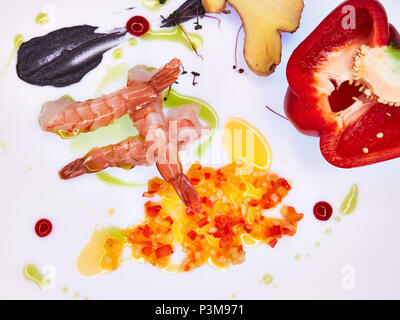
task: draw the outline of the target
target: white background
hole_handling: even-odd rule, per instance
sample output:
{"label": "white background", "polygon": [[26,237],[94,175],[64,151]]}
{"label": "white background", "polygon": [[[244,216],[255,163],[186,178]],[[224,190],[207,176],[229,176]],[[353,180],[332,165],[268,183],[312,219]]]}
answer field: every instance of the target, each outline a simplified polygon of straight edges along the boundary
{"label": "white background", "polygon": [[[267,78],[256,77],[248,69],[241,75],[232,71],[236,32],[240,25],[237,13],[222,16],[221,30],[213,19],[203,19],[201,34],[206,41],[200,51],[205,60],[200,59],[181,45],[168,42],[140,42],[135,48],[124,44],[124,59],[129,65],[142,64],[160,66],[175,56],[180,57],[186,69],[199,72],[198,85],[192,88],[190,76],[182,77],[175,89],[182,93],[198,97],[210,103],[218,112],[222,126],[229,117],[240,117],[254,124],[267,138],[273,151],[273,170],[282,176],[294,181],[294,188],[285,201],[306,214],[295,237],[281,239],[275,249],[264,246],[247,249],[246,262],[225,272],[206,266],[188,274],[168,274],[145,264],[129,263],[112,273],[89,279],[82,278],[75,269],[76,256],[91,236],[93,228],[115,224],[125,227],[142,219],[144,199],[140,197],[144,189],[121,188],[103,184],[91,175],[66,182],[58,179],[57,170],[79,155],[73,154],[67,141],[40,130],[37,120],[43,102],[68,94],[77,99],[91,99],[108,65],[117,63],[111,56],[112,50],[105,55],[102,64],[77,84],[66,88],[36,87],[23,82],[17,78],[13,61],[0,85],[0,141],[5,143],[6,151],[0,151],[0,298],[73,299],[74,291],[90,298],[183,299],[230,299],[233,293],[240,299],[315,298],[400,298],[399,207],[399,159],[359,169],[343,170],[331,166],[321,156],[317,139],[301,135],[287,122],[267,111],[263,106],[268,105],[281,112],[286,89],[285,66],[292,51],[341,1],[306,0],[300,28],[294,35],[283,34],[283,61],[274,74]],[[19,32],[28,39],[65,26],[88,24],[108,29],[123,26],[130,16],[138,14],[146,15],[155,27],[159,24],[159,15],[171,13],[182,1],[171,0],[160,12],[151,13],[143,8],[138,0],[126,1],[1,0],[0,7],[3,16],[0,20],[0,68],[4,65],[12,49],[14,36]],[[358,210],[338,223],[317,221],[312,214],[313,203],[321,200],[330,201],[337,215],[340,204],[353,183],[358,183],[360,189]],[[23,277],[22,270],[26,263],[55,266],[57,289],[43,291]],[[115,169],[108,172],[133,182],[143,182],[157,174],[155,168],[137,169],[127,172]],[[43,217],[49,217],[54,226],[53,234],[40,240],[33,231],[34,222]],[[400,1],[382,0],[391,22],[400,28]],[[342,288],[343,267],[351,265],[356,273],[355,290],[346,290]],[[38,26],[34,17],[46,6],[54,7],[52,26]],[[277,287],[257,283],[266,272],[272,274]],[[243,35],[240,36],[239,65],[244,66],[242,54]],[[123,79],[106,89],[110,91],[124,85]],[[221,149],[221,140],[215,139],[213,150]],[[113,218],[106,215],[109,208],[116,208]],[[70,294],[60,292],[63,285],[69,288]],[[134,11],[122,11],[130,6],[138,6]],[[333,229],[329,236],[323,232],[329,227]],[[184,26],[192,32],[192,21]],[[301,255],[300,262],[293,259],[297,253]],[[320,248],[315,247],[316,240],[322,244]]]}

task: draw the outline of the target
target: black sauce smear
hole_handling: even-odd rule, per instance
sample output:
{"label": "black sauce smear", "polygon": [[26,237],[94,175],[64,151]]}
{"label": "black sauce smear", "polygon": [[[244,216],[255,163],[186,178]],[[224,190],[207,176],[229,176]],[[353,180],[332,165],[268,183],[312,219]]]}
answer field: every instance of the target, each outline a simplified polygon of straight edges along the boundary
{"label": "black sauce smear", "polygon": [[64,87],[78,82],[90,71],[96,67],[101,63],[104,53],[118,44],[118,40],[126,34],[126,28],[115,30],[109,33],[95,33],[96,27],[85,25],[59,29],[41,37],[34,38],[22,44],[18,51],[17,73],[20,79],[34,85],[43,86],[49,85],[56,87]]}
{"label": "black sauce smear", "polygon": [[191,19],[197,18],[205,15],[206,12],[202,4],[201,0],[188,0],[166,18],[162,17],[162,22],[161,27],[172,27],[187,21]]}

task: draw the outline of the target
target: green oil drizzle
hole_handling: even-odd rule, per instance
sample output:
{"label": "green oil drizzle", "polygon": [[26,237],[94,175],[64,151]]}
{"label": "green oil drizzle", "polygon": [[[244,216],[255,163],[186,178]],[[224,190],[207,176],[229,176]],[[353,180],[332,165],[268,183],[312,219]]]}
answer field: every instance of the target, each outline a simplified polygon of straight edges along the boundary
{"label": "green oil drizzle", "polygon": [[38,285],[42,290],[45,284],[45,279],[43,275],[41,273],[36,265],[32,264],[26,264],[23,271],[25,279],[32,281]]}
{"label": "green oil drizzle", "polygon": [[44,25],[48,23],[49,23],[50,19],[49,20],[49,15],[46,13],[40,12],[42,13],[37,14],[36,19],[35,17],[35,22],[39,25]]}
{"label": "green oil drizzle", "polygon": [[118,143],[128,137],[132,136],[136,136],[138,133],[130,118],[128,114],[115,121],[111,124],[107,126],[99,128],[94,131],[83,133],[71,139],[70,147],[72,151],[76,154],[81,154],[86,153],[93,148],[106,145]]}
{"label": "green oil drizzle", "polygon": [[107,184],[116,186],[125,187],[136,188],[140,187],[144,187],[147,185],[145,184],[139,184],[126,182],[107,173],[103,172],[100,172],[96,173],[96,175],[99,180]]}
{"label": "green oil drizzle", "polygon": [[186,36],[182,28],[177,26],[171,29],[161,30],[156,30],[158,31],[151,30],[144,35],[139,38],[145,40],[160,40],[180,43],[186,46],[189,50],[194,51],[192,44],[197,51],[203,44],[203,40],[201,36],[195,33],[186,32]]}
{"label": "green oil drizzle", "polygon": [[112,57],[116,60],[120,59],[121,57],[122,59],[123,54],[123,50],[120,48],[118,48],[114,50],[112,54]]}
{"label": "green oil drizzle", "polygon": [[219,121],[218,116],[214,108],[202,100],[196,98],[183,95],[172,89],[168,94],[168,90],[165,94],[166,101],[164,101],[164,106],[168,108],[173,108],[178,107],[182,105],[193,103],[197,103],[201,106],[199,115],[200,119],[206,123],[210,130],[210,134],[208,138],[203,142],[199,145],[196,151],[197,156],[201,157],[207,150],[213,138],[216,129],[219,125]]}
{"label": "green oil drizzle", "polygon": [[[107,70],[106,74],[100,81],[96,89],[95,96],[95,97],[99,97],[103,92],[107,86],[111,83],[115,81],[119,81],[122,77],[123,78],[127,76],[128,69],[128,65],[125,63],[121,63],[115,66],[106,66]],[[114,56],[115,51],[112,55]]]}
{"label": "green oil drizzle", "polygon": [[17,34],[14,38],[14,44],[13,49],[2,71],[0,74],[0,81],[4,76],[6,71],[10,65],[15,55],[19,48],[22,44],[24,42],[24,38],[21,34]]}
{"label": "green oil drizzle", "polygon": [[142,5],[147,9],[151,11],[156,11],[160,9],[163,5],[168,2],[168,0],[163,4],[160,3],[160,0],[142,0]]}
{"label": "green oil drizzle", "polygon": [[340,210],[341,214],[344,215],[348,215],[352,213],[353,213],[357,206],[357,201],[359,190],[358,184],[354,184],[351,188],[350,192],[347,195],[341,205]]}

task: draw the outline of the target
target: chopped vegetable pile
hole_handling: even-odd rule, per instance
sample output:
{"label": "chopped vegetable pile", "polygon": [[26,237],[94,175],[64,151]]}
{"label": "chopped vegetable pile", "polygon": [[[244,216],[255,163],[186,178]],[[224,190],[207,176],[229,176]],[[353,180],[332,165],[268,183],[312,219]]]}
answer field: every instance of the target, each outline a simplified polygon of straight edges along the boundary
{"label": "chopped vegetable pile", "polygon": [[[144,222],[122,231],[125,240],[113,238],[106,241],[104,248],[106,252],[101,264],[103,269],[113,270],[119,266],[123,247],[129,245],[132,249],[132,257],[136,260],[141,260],[163,269],[175,266],[176,271],[190,271],[207,263],[223,268],[227,267],[231,264],[242,264],[245,259],[244,245],[264,243],[273,248],[283,235],[292,236],[296,233],[297,223],[303,216],[292,207],[284,205],[280,210],[281,218],[268,217],[268,210],[277,207],[292,188],[286,180],[270,172],[256,168],[246,172],[243,164],[237,162],[218,169],[204,167],[196,163],[189,170],[187,175],[200,195],[203,209],[202,213],[191,214],[184,206],[170,185],[160,178],[154,178],[148,182],[148,190],[143,197],[152,198],[159,196],[160,201],[148,201],[145,205],[145,218]],[[177,245],[181,246],[185,257],[177,264],[171,262],[171,257],[176,249]]]}

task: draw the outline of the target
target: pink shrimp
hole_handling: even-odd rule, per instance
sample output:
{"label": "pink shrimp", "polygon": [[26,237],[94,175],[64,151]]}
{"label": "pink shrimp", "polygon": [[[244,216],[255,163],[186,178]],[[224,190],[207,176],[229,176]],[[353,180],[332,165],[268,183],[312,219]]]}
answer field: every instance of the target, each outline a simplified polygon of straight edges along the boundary
{"label": "pink shrimp", "polygon": [[68,99],[62,99],[46,103],[43,107],[39,120],[40,125],[44,131],[77,134],[75,133],[90,131],[109,124],[114,120],[124,115],[129,111],[134,111],[139,110],[147,103],[157,98],[160,93],[176,81],[180,73],[180,60],[175,58],[165,65],[163,69],[153,75],[146,82],[138,82],[111,94],[92,100],[88,100],[84,102],[74,102]]}
{"label": "pink shrimp", "polygon": [[[178,195],[186,206],[193,211],[197,211],[201,210],[201,204],[198,194],[186,175],[184,174],[177,150],[178,146],[177,137],[176,138],[175,144],[170,140],[168,128],[174,123],[177,129],[177,123],[171,121],[167,124],[162,108],[163,97],[161,93],[158,98],[141,109],[130,113],[131,118],[139,132],[145,139],[147,148],[147,156],[152,156],[162,177],[166,181],[172,185]],[[129,72],[128,79],[128,85],[135,85],[144,81],[148,81],[148,78],[152,76],[152,71],[143,66],[136,66]]]}
{"label": "pink shrimp", "polygon": [[[146,148],[142,140],[138,137],[131,137],[119,143],[100,148],[93,148],[87,155],[72,162],[60,170],[59,174],[62,179],[70,179],[88,173],[93,173],[101,171],[109,167],[120,167],[126,169],[130,169],[136,166],[146,165],[145,166],[154,164],[154,162],[149,162],[146,156]],[[199,109],[191,105],[184,105],[170,111],[167,116],[167,120],[177,121],[178,150],[183,150],[190,142],[187,137],[192,137],[194,132],[196,138],[200,138],[201,134],[206,131],[201,130],[203,127],[198,119]],[[190,130],[192,132],[186,132]]]}

